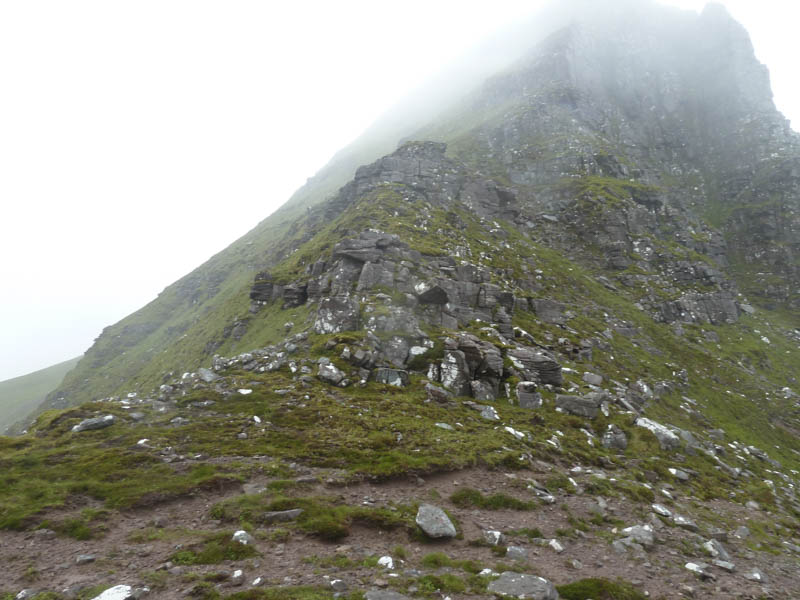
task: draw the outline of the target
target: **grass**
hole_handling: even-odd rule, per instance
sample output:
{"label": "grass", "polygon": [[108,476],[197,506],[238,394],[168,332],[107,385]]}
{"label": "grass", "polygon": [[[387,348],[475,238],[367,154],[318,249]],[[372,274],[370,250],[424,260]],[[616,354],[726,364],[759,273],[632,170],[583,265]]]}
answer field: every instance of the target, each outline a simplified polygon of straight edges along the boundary
{"label": "grass", "polygon": [[587,578],[568,584],[557,586],[557,590],[562,600],[644,600],[648,597],[629,583],[621,580],[611,580],[603,578]]}
{"label": "grass", "polygon": [[245,545],[232,540],[233,532],[223,532],[208,536],[200,542],[192,545],[188,548],[176,551],[169,559],[177,565],[204,565],[219,564],[226,561],[238,561],[261,555],[252,544]]}
{"label": "grass", "polygon": [[26,417],[36,409],[45,399],[48,393],[55,389],[61,382],[66,374],[78,363],[79,358],[75,358],[29,374],[0,382],[0,432]]}
{"label": "grass", "polygon": [[265,512],[301,509],[302,513],[293,524],[284,524],[283,527],[294,527],[301,532],[330,541],[338,540],[348,536],[352,526],[357,524],[383,530],[389,530],[401,528],[412,530],[415,507],[397,506],[392,509],[344,505],[329,497],[297,497],[278,495],[258,494],[260,495],[244,495],[224,501],[212,507],[210,515],[214,518],[229,521],[235,521],[244,526],[263,525]]}

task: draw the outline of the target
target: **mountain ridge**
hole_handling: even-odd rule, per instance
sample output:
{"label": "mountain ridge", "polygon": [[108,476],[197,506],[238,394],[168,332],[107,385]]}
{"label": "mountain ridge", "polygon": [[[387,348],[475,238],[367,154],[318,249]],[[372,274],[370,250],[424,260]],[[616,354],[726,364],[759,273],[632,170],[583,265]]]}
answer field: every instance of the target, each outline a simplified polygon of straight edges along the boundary
{"label": "mountain ridge", "polygon": [[[769,80],[742,28],[717,7],[697,15],[632,0],[559,29],[512,65],[474,89],[444,115],[407,133],[395,150],[362,165],[335,191],[327,189],[343,172],[330,171],[316,183],[327,192],[313,201],[308,190],[225,251],[169,288],[153,304],[106,330],[23,437],[1,439],[7,486],[0,486],[0,528],[47,531],[69,553],[69,535],[134,539],[155,545],[132,566],[105,554],[129,583],[151,581],[166,596],[326,599],[335,593],[366,600],[453,597],[484,599],[527,593],[533,598],[770,597],[796,597],[800,547],[800,445],[798,266],[800,235],[800,139],[772,104]],[[148,521],[141,510],[173,511],[180,528]],[[77,494],[90,499],[89,512],[68,510]],[[230,572],[229,565],[264,577],[261,585]],[[184,501],[192,504],[191,520],[180,510]],[[352,535],[353,544],[331,545]]]}

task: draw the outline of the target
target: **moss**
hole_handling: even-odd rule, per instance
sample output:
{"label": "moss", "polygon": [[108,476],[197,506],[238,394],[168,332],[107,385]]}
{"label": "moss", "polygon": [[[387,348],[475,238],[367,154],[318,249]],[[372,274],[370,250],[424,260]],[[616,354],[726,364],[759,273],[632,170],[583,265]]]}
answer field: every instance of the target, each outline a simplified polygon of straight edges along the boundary
{"label": "moss", "polygon": [[265,512],[301,509],[302,512],[295,522],[286,526],[293,526],[304,533],[330,541],[338,540],[349,535],[352,525],[357,524],[384,530],[389,530],[401,528],[413,529],[412,514],[415,508],[408,506],[395,506],[394,509],[344,505],[329,497],[298,497],[278,495],[258,494],[260,495],[244,495],[218,503],[211,510],[210,514],[213,518],[228,521],[235,521],[245,526],[263,524]]}
{"label": "moss", "polygon": [[219,564],[225,561],[238,561],[261,555],[252,545],[246,545],[232,540],[232,532],[223,532],[209,536],[202,541],[187,548],[176,551],[169,559],[177,565],[200,565]]}
{"label": "moss", "polygon": [[568,584],[557,586],[558,593],[565,600],[645,600],[647,596],[625,581],[619,580],[614,581],[603,578],[587,578]]}

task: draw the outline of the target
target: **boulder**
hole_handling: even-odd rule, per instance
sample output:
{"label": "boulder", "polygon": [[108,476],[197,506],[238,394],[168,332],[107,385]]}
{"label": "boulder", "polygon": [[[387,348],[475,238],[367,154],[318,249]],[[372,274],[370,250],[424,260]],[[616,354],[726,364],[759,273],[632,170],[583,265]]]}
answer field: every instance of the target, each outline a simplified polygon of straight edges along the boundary
{"label": "boulder", "polygon": [[445,403],[452,399],[452,394],[448,391],[444,389],[429,383],[425,387],[426,392],[428,400],[435,401],[441,403]]}
{"label": "boulder", "polygon": [[537,576],[512,572],[503,572],[499,578],[488,584],[487,591],[496,595],[522,600],[559,600],[559,595],[555,587],[550,581]]}
{"label": "boulder", "polygon": [[526,379],[537,380],[543,384],[548,384],[559,386],[563,383],[563,378],[561,370],[561,365],[556,361],[554,357],[544,350],[520,346],[509,351],[508,356],[516,368],[521,370]]}
{"label": "boulder", "polygon": [[243,545],[251,545],[255,542],[255,538],[250,534],[246,531],[240,530],[234,533],[232,537],[232,541],[237,542]]}
{"label": "boulder", "polygon": [[583,381],[590,385],[597,386],[602,385],[603,381],[603,376],[589,372],[585,372],[582,377]]}
{"label": "boulder", "polygon": [[221,377],[215,373],[211,370],[207,368],[199,368],[197,373],[201,380],[207,383],[211,383],[215,381]]}
{"label": "boulder", "polygon": [[135,597],[133,587],[126,585],[118,585],[107,589],[99,595],[94,597],[92,600],[131,600]]}
{"label": "boulder", "polygon": [[542,398],[537,389],[538,389],[536,383],[531,381],[523,381],[518,383],[515,390],[518,404],[521,408],[527,408],[531,409],[540,408],[542,405]]}
{"label": "boulder", "polygon": [[492,384],[486,381],[479,380],[469,382],[473,398],[482,401],[493,401],[497,398]]}
{"label": "boulder", "polygon": [[643,417],[638,417],[635,421],[636,425],[649,430],[656,436],[662,449],[667,450],[672,450],[677,449],[680,445],[680,437],[664,425]]}
{"label": "boulder", "polygon": [[406,364],[411,346],[406,338],[399,336],[393,336],[382,344],[382,352],[387,362],[396,367],[403,368]]}
{"label": "boulder", "polygon": [[629,527],[622,530],[622,533],[632,540],[646,548],[652,547],[655,542],[654,532],[650,525],[634,525],[636,526]]}
{"label": "boulder", "polygon": [[378,383],[395,386],[396,387],[404,387],[409,385],[409,377],[407,371],[389,368],[378,368],[373,371],[374,380]]}
{"label": "boulder", "polygon": [[624,451],[627,447],[627,437],[623,430],[613,424],[609,424],[607,429],[604,433],[601,441],[603,446],[610,449]]}
{"label": "boulder", "polygon": [[457,534],[456,528],[445,512],[441,508],[428,504],[424,504],[419,507],[415,521],[416,523],[428,537],[435,538],[454,538]]}
{"label": "boulder", "polygon": [[592,419],[596,418],[599,412],[599,408],[601,403],[598,398],[588,396],[575,396],[558,394],[555,401],[556,407],[576,416],[580,416]]}
{"label": "boulder", "polygon": [[115,423],[115,417],[112,415],[106,415],[106,416],[94,418],[86,419],[82,421],[78,424],[72,427],[71,431],[76,433],[91,430],[103,429],[112,425]]}
{"label": "boulder", "polygon": [[345,379],[345,374],[333,364],[327,363],[323,364],[320,364],[318,368],[318,378],[324,382],[333,385],[338,385]]}

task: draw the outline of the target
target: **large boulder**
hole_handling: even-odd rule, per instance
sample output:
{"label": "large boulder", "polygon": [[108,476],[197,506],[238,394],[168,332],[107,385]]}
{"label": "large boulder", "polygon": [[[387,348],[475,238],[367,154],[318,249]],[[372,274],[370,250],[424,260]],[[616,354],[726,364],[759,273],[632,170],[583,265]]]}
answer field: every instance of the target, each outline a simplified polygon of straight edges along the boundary
{"label": "large boulder", "polygon": [[112,425],[115,423],[115,417],[112,415],[106,415],[106,416],[94,418],[86,419],[74,426],[71,431],[76,433],[91,430],[103,429]]}
{"label": "large boulder", "polygon": [[337,386],[345,379],[345,374],[333,364],[329,363],[324,363],[319,365],[318,370],[318,378],[322,381],[331,385]]}
{"label": "large boulder", "polygon": [[419,508],[415,519],[416,523],[428,537],[435,538],[454,538],[457,534],[457,530],[447,515],[441,508],[428,504],[423,504]]}
{"label": "large boulder", "polygon": [[514,366],[521,371],[523,376],[527,379],[536,380],[543,384],[547,384],[559,386],[563,383],[563,378],[560,365],[551,354],[543,350],[522,346],[509,350],[508,356]]}
{"label": "large boulder", "polygon": [[550,581],[538,576],[507,571],[501,574],[499,578],[488,584],[487,591],[496,595],[522,600],[559,600],[559,595],[555,587]]}
{"label": "large boulder", "polygon": [[378,383],[395,386],[396,387],[406,387],[409,383],[409,377],[407,371],[389,368],[377,368],[374,372],[373,379]]}
{"label": "large boulder", "polygon": [[614,424],[609,424],[607,429],[603,434],[601,441],[602,445],[606,448],[623,451],[627,448],[627,437],[623,430]]}
{"label": "large boulder", "polygon": [[681,442],[680,437],[667,427],[659,423],[644,417],[638,417],[635,422],[636,425],[649,430],[656,436],[662,449],[667,450],[673,450],[678,448]]}
{"label": "large boulder", "polygon": [[517,384],[516,389],[516,393],[518,404],[521,408],[527,408],[531,409],[540,408],[542,405],[542,399],[541,395],[537,390],[537,386],[535,382],[527,381],[522,381]]}
{"label": "large boulder", "polygon": [[556,407],[561,409],[567,413],[592,419],[596,418],[599,412],[601,402],[597,397],[565,395],[558,394],[555,401]]}

